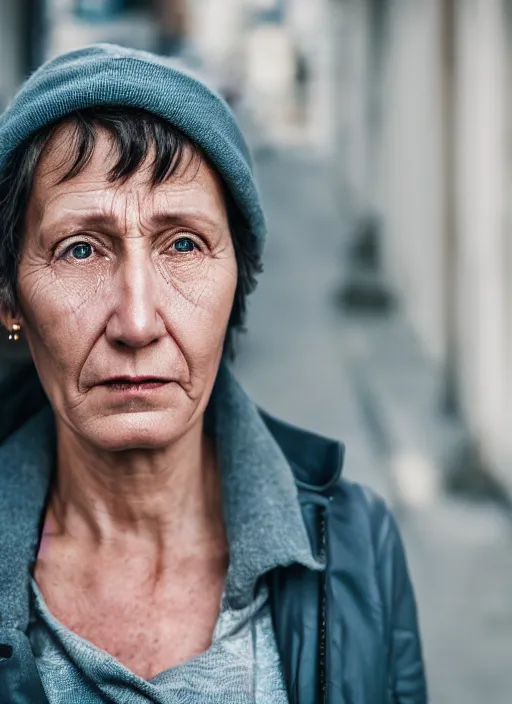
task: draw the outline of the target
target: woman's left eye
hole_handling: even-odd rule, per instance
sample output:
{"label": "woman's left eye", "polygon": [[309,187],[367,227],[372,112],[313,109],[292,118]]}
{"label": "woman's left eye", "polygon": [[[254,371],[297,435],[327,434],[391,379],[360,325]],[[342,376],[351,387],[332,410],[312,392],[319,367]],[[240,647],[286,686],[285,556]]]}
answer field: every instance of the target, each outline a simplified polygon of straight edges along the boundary
{"label": "woman's left eye", "polygon": [[188,253],[193,251],[197,246],[195,242],[191,238],[187,237],[180,237],[179,239],[175,240],[172,246],[177,252],[182,253]]}

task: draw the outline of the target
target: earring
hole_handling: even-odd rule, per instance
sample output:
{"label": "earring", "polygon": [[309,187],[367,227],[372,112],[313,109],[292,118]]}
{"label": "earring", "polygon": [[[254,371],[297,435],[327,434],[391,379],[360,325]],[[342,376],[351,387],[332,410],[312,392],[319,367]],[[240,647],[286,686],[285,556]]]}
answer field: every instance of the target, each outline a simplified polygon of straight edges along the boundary
{"label": "earring", "polygon": [[10,332],[8,340],[17,341],[19,340],[19,332],[21,329],[21,325],[17,324],[18,323],[13,323],[11,332]]}

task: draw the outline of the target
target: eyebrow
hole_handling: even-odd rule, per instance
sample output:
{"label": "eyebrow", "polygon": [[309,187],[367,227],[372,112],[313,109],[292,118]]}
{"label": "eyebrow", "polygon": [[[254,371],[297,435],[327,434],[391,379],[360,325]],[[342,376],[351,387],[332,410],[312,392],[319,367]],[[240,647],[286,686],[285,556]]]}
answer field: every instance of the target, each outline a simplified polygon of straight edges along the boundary
{"label": "eyebrow", "polygon": [[[163,210],[154,212],[148,220],[152,226],[164,226],[169,225],[173,226],[190,223],[199,224],[212,228],[218,228],[221,224],[218,219],[212,218],[202,211],[181,211],[171,212]],[[43,223],[43,230],[47,230],[51,227],[57,227],[63,224],[69,224],[85,226],[103,226],[108,225],[113,228],[119,225],[119,219],[110,212],[100,210],[83,213],[76,213],[57,217],[49,223]]]}

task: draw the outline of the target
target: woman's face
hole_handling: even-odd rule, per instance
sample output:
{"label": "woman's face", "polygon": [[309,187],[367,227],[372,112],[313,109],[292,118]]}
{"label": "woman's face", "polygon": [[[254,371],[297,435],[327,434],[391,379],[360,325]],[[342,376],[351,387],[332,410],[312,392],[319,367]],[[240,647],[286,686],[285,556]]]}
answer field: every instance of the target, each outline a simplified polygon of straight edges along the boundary
{"label": "woman's face", "polygon": [[[162,447],[185,433],[203,414],[216,376],[237,282],[237,267],[219,178],[205,162],[185,156],[184,165],[171,180],[150,189],[148,166],[144,165],[125,183],[107,183],[106,174],[114,159],[108,134],[100,130],[92,160],[80,174],[66,183],[54,185],[68,164],[70,128],[66,125],[57,132],[38,165],[27,213],[18,280],[21,321],[39,376],[58,418],[81,437],[99,447],[112,450]],[[110,378],[150,376],[167,382],[152,388],[148,385],[117,386],[103,383]]]}

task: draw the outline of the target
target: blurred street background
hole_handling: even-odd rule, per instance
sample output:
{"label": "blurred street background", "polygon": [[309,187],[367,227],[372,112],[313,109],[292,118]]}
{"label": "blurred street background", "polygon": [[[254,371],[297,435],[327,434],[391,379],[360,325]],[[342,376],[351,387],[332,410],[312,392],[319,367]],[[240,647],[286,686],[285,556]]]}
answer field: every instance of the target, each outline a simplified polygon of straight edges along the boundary
{"label": "blurred street background", "polygon": [[[512,445],[510,394],[512,390],[512,261],[511,214],[512,158],[512,0],[119,0],[0,0],[0,110],[8,103],[20,82],[46,58],[93,42],[108,41],[158,52],[198,73],[230,102],[240,119],[252,148],[270,226],[264,273],[249,306],[248,332],[240,341],[235,370],[256,401],[272,413],[347,443],[346,476],[371,486],[385,497],[399,518],[417,594],[431,699],[434,704],[510,704],[512,697]],[[20,362],[20,352],[1,342],[0,377]]]}

